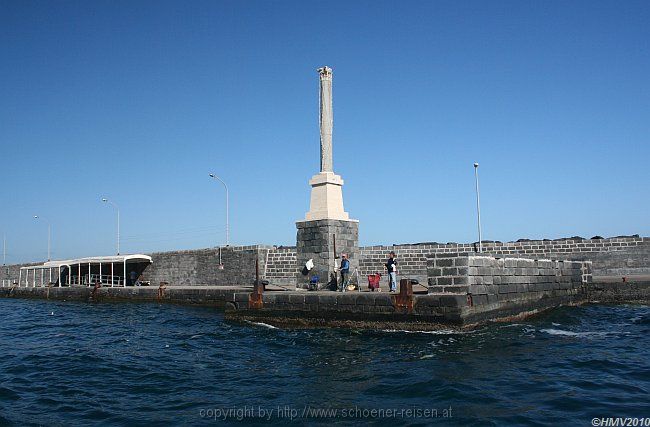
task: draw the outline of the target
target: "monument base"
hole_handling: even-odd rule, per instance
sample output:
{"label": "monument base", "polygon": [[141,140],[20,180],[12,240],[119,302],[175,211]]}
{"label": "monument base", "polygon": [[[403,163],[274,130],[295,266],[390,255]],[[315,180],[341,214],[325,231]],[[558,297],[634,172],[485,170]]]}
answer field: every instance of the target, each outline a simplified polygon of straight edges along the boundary
{"label": "monument base", "polygon": [[[297,248],[296,253],[298,267],[301,271],[309,259],[313,260],[314,266],[307,276],[297,273],[297,286],[309,284],[309,278],[315,275],[319,275],[319,283],[323,285],[331,281],[333,277],[340,279],[339,270],[341,260],[340,255],[346,253],[350,262],[350,273],[354,272],[355,268],[358,268],[360,255],[358,241],[358,220],[321,219],[310,221],[296,221],[297,231]],[[334,239],[336,243],[336,249],[334,245]]]}
{"label": "monument base", "polygon": [[312,188],[311,193],[310,206],[310,210],[306,215],[305,220],[310,221],[324,219],[349,220],[349,215],[344,210],[343,203],[342,188],[344,181],[341,177],[332,172],[322,172],[312,177],[309,182]]}

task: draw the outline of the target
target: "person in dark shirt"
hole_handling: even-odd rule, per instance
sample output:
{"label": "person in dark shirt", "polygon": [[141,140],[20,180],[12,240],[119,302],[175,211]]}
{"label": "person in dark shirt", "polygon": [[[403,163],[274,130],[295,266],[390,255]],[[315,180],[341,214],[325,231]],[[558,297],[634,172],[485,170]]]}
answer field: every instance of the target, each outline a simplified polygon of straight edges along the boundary
{"label": "person in dark shirt", "polygon": [[342,254],[341,257],[342,258],[340,270],[341,279],[339,289],[339,291],[344,292],[346,291],[346,287],[348,284],[349,270],[350,264],[346,254]]}
{"label": "person in dark shirt", "polygon": [[389,253],[389,257],[385,265],[385,267],[387,270],[389,278],[389,292],[397,292],[396,276],[397,270],[397,265],[396,267],[397,262],[395,259],[395,253],[396,252],[392,251]]}

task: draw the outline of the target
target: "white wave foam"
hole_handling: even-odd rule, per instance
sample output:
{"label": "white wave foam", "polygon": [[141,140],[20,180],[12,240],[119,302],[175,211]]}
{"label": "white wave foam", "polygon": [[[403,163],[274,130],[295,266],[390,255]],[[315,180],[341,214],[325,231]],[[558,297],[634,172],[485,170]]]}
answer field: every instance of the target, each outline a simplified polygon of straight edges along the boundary
{"label": "white wave foam", "polygon": [[562,330],[560,329],[541,329],[540,332],[546,333],[550,335],[571,336],[578,336],[581,334],[575,332]]}
{"label": "white wave foam", "polygon": [[562,336],[583,337],[593,337],[606,336],[616,334],[616,332],[578,332],[568,331],[560,329],[548,328],[550,329],[541,329],[540,332],[546,333],[550,335]]}
{"label": "white wave foam", "polygon": [[511,323],[501,326],[504,328],[508,328],[521,326],[525,326],[524,324],[516,323]]}
{"label": "white wave foam", "polygon": [[278,328],[272,325],[261,322],[255,322],[249,321],[248,323],[252,324],[253,325],[265,327],[269,329],[278,329]]}
{"label": "white wave foam", "polygon": [[386,329],[381,332],[394,333],[400,333],[423,334],[447,335],[453,335],[458,334],[467,333],[469,332],[463,332],[451,330],[428,330],[426,331],[410,330]]}

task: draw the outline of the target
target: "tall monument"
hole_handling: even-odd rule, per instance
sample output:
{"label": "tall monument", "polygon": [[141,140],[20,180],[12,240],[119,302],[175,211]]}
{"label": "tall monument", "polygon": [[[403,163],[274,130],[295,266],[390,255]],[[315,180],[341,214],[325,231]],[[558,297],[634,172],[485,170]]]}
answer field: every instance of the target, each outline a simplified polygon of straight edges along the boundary
{"label": "tall monument", "polygon": [[320,96],[319,113],[321,161],[321,172],[333,172],[332,142],[333,119],[332,96],[332,69],[326,66],[318,69],[320,78],[319,93]]}
{"label": "tall monument", "polygon": [[[351,266],[351,273],[358,265],[358,220],[349,220],[349,214],[344,211],[342,191],[344,180],[333,172],[333,152],[332,148],[333,120],[332,81],[332,69],[326,66],[318,69],[320,83],[319,88],[320,160],[320,172],[310,179],[311,190],[310,209],[303,220],[297,222],[297,259],[300,270],[310,258],[314,261],[314,268],[310,275],[318,274],[321,283],[329,283],[333,274],[336,275],[341,253],[347,253]],[[298,273],[299,284],[306,281],[305,277]]]}
{"label": "tall monument", "polygon": [[343,205],[342,188],[344,180],[333,172],[332,136],[333,130],[332,87],[332,69],[326,66],[318,69],[320,80],[320,103],[319,107],[320,137],[320,173],[314,175],[309,182],[312,188],[311,193],[310,210],[306,215],[306,220],[331,219],[349,220],[349,215],[344,210]]}

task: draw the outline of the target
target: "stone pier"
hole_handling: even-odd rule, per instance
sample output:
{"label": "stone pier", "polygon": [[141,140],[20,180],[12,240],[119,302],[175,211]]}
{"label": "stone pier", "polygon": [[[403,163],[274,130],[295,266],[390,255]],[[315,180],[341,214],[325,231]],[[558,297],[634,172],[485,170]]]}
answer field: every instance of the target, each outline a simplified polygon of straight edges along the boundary
{"label": "stone pier", "polygon": [[592,263],[588,261],[562,261],[500,258],[466,253],[454,254],[441,254],[428,259],[428,276],[429,288],[427,294],[416,294],[409,292],[390,294],[383,292],[352,292],[342,293],[320,292],[289,292],[264,294],[261,306],[252,308],[248,305],[247,294],[232,293],[226,301],[228,318],[260,321],[281,325],[312,326],[346,326],[376,329],[394,328],[420,330],[438,329],[442,327],[468,327],[493,321],[521,318],[563,305],[574,305],[592,301],[594,295],[606,298],[611,295],[636,301],[644,301],[650,297],[650,283],[639,283],[633,288],[623,284],[603,291],[592,283]]}

